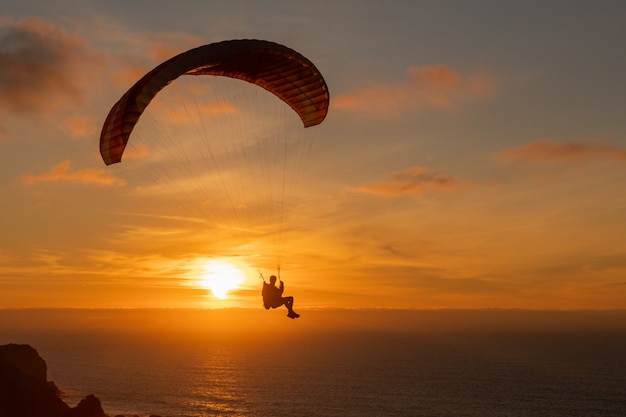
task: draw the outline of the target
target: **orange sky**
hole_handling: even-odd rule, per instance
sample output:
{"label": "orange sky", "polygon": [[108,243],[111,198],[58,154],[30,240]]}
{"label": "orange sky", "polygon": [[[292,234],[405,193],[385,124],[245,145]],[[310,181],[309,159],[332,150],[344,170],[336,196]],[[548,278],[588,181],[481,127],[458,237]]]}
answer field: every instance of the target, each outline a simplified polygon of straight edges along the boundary
{"label": "orange sky", "polygon": [[[626,7],[619,2],[571,2],[568,11],[556,6],[506,5],[483,0],[461,8],[444,2],[428,6],[365,1],[358,11],[329,1],[309,6],[246,3],[245,7],[204,5],[193,11],[166,3],[147,14],[131,5],[59,6],[34,0],[12,4],[0,17],[0,183],[3,189],[0,244],[0,307],[260,307],[258,272],[271,275],[278,260],[287,289],[301,307],[606,309],[623,307],[626,296],[626,192],[626,145],[624,59],[621,42],[626,36]],[[331,110],[322,126],[298,130],[283,107],[244,86],[220,84],[228,99],[195,103],[196,118],[186,111],[186,84],[168,86],[119,166],[105,167],[98,152],[99,131],[112,104],[140,77],[163,60],[198,45],[237,38],[261,38],[285,44],[313,60],[324,76],[331,92]],[[312,146],[299,151],[304,158],[264,179],[261,174],[276,166],[275,159],[238,159],[247,142],[274,129],[273,123]],[[226,262],[243,273],[246,281],[225,300],[216,299],[201,282],[216,271],[206,270],[208,261]],[[161,161],[179,158],[167,141],[183,137],[212,138],[210,152],[187,148],[184,160],[199,158],[193,175]],[[298,187],[280,207],[288,209],[282,232],[259,219],[277,213],[275,198],[283,174]],[[245,124],[237,117],[271,108],[272,113]],[[231,165],[212,165],[210,160],[225,152]],[[230,137],[245,138],[236,146]]]}

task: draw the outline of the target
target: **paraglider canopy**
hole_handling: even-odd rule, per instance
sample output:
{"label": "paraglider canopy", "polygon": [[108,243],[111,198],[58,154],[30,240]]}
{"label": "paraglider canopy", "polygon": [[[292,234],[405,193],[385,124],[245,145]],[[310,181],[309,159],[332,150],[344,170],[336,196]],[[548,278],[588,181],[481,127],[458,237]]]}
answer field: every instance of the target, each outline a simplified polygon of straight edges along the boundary
{"label": "paraglider canopy", "polygon": [[[102,128],[99,145],[102,160],[109,165],[125,161],[114,168],[126,173],[138,196],[167,196],[152,207],[167,213],[165,218],[203,227],[197,235],[208,235],[212,254],[253,258],[255,266],[268,268],[272,254],[275,265],[280,269],[286,241],[285,235],[296,236],[299,223],[289,223],[296,211],[296,195],[302,184],[301,177],[316,129],[304,129],[319,124],[326,118],[329,105],[329,93],[324,79],[313,63],[296,51],[273,42],[258,40],[230,40],[197,47],[164,61],[139,79],[111,108]],[[188,216],[169,216],[171,207],[188,210]]]}
{"label": "paraglider canopy", "polygon": [[100,138],[100,154],[107,165],[119,163],[132,131],[144,110],[159,91],[181,75],[204,75],[223,76],[246,81],[255,84],[272,93],[286,103],[299,115],[304,127],[314,126],[322,122],[326,116],[329,103],[329,95],[325,81],[313,63],[296,51],[273,42],[258,40],[231,40],[202,46],[180,54],[160,64],[134,84],[111,109],[104,123]]}

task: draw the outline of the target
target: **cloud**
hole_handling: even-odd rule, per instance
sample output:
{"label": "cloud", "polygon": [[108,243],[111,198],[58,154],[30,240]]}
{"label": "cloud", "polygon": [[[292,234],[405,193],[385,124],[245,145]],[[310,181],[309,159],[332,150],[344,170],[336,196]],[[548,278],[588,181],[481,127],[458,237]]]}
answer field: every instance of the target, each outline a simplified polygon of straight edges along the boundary
{"label": "cloud", "polygon": [[147,73],[149,69],[145,66],[137,64],[130,64],[130,63],[125,66],[116,70],[112,70],[109,76],[110,80],[112,84],[119,87],[128,88],[132,86],[133,84]]}
{"label": "cloud", "polygon": [[157,62],[162,62],[184,51],[204,44],[203,39],[195,36],[182,33],[163,33],[157,35],[157,39],[152,41],[149,46],[149,52],[151,57]]}
{"label": "cloud", "polygon": [[124,161],[131,160],[143,159],[147,157],[152,153],[150,149],[145,144],[141,143],[133,146],[126,146],[124,153]]}
{"label": "cloud", "polygon": [[568,163],[592,160],[611,160],[619,162],[626,162],[626,149],[622,149],[615,146],[595,143],[587,143],[565,142],[558,143],[550,140],[539,140],[517,147],[505,149],[497,153],[496,156],[500,160],[508,162],[519,162],[537,164]]}
{"label": "cloud", "polygon": [[484,74],[464,79],[451,66],[413,66],[408,69],[408,80],[398,84],[375,84],[332,99],[334,109],[365,112],[369,115],[374,114],[381,117],[391,117],[396,116],[408,109],[434,108],[444,110],[454,109],[460,102],[485,99],[494,95],[497,89],[495,80],[492,76]]}
{"label": "cloud", "polygon": [[114,177],[109,174],[103,169],[85,169],[74,171],[71,170],[71,162],[68,160],[60,163],[53,167],[50,171],[39,174],[26,174],[21,177],[22,183],[30,186],[42,183],[69,183],[92,184],[104,186],[121,186],[125,185],[125,181]]}
{"label": "cloud", "polygon": [[[110,64],[116,68],[111,69],[109,77],[113,84],[122,88],[128,88],[160,63],[191,48],[204,44],[201,39],[190,35],[173,33],[147,34],[135,33],[131,34],[125,33],[114,40],[124,47],[112,48],[122,51],[110,56]],[[110,28],[100,29],[98,36],[107,38]],[[132,42],[128,42],[130,37],[138,44],[133,47]]]}
{"label": "cloud", "polygon": [[0,140],[9,137],[10,130],[8,118],[14,115],[23,116],[26,121],[32,117],[47,116],[51,119],[41,119],[39,126],[44,126],[46,120],[55,120],[71,136],[83,138],[96,136],[100,127],[99,117],[85,115],[103,110],[93,108],[101,102],[110,104],[141,77],[160,62],[201,43],[200,38],[180,33],[131,33],[104,20],[95,20],[85,23],[65,19],[59,22],[38,18],[19,19],[0,16]]}
{"label": "cloud", "polygon": [[389,197],[396,197],[409,194],[423,193],[429,190],[454,190],[474,185],[470,181],[460,182],[453,177],[429,172],[427,168],[416,166],[411,168],[401,171],[392,174],[388,180],[379,182],[371,185],[363,185],[350,190],[360,193],[379,195]]}
{"label": "cloud", "polygon": [[65,118],[63,125],[72,136],[82,138],[91,138],[95,136],[99,133],[99,126],[97,118],[91,115],[72,115]]}
{"label": "cloud", "polygon": [[48,111],[70,103],[79,103],[84,99],[80,82],[83,73],[78,68],[91,58],[86,49],[82,38],[66,31],[62,28],[42,19],[31,18],[15,21],[5,18],[0,18],[0,107],[18,113],[34,114]]}

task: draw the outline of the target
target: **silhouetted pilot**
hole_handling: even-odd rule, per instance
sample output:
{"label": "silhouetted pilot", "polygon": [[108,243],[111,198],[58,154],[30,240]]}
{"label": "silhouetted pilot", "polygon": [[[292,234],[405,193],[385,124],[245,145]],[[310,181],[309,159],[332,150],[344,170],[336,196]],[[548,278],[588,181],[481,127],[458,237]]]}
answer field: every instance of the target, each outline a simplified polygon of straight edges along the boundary
{"label": "silhouetted pilot", "polygon": [[265,309],[277,308],[283,305],[289,310],[287,316],[293,319],[300,317],[300,315],[294,312],[293,309],[294,298],[291,296],[284,297],[282,296],[284,289],[284,282],[280,281],[279,288],[275,285],[277,277],[273,275],[270,278],[270,283],[263,282],[263,286],[262,295]]}

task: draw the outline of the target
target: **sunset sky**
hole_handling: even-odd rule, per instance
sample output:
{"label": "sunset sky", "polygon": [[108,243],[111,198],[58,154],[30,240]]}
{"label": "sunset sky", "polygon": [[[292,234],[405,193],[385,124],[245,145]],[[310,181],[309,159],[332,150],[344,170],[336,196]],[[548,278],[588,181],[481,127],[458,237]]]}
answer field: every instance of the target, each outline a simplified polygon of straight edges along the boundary
{"label": "sunset sky", "polygon": [[[335,1],[167,1],[137,2],[110,0],[7,1],[0,9],[0,308],[45,307],[261,307],[259,274],[276,274],[266,252],[280,250],[281,276],[300,307],[605,309],[626,307],[626,53],[626,3],[622,1]],[[325,123],[314,128],[292,214],[277,249],[255,230],[244,236],[217,228],[213,215],[195,216],[194,195],[182,181],[175,187],[152,187],[149,179],[121,166],[105,167],[98,150],[99,132],[112,104],[141,76],[166,59],[194,47],[226,39],[265,39],[291,47],[313,61],[326,79],[332,99]],[[215,298],[202,282],[222,274],[239,275],[239,287],[224,299]],[[229,116],[215,123],[229,130]]]}

